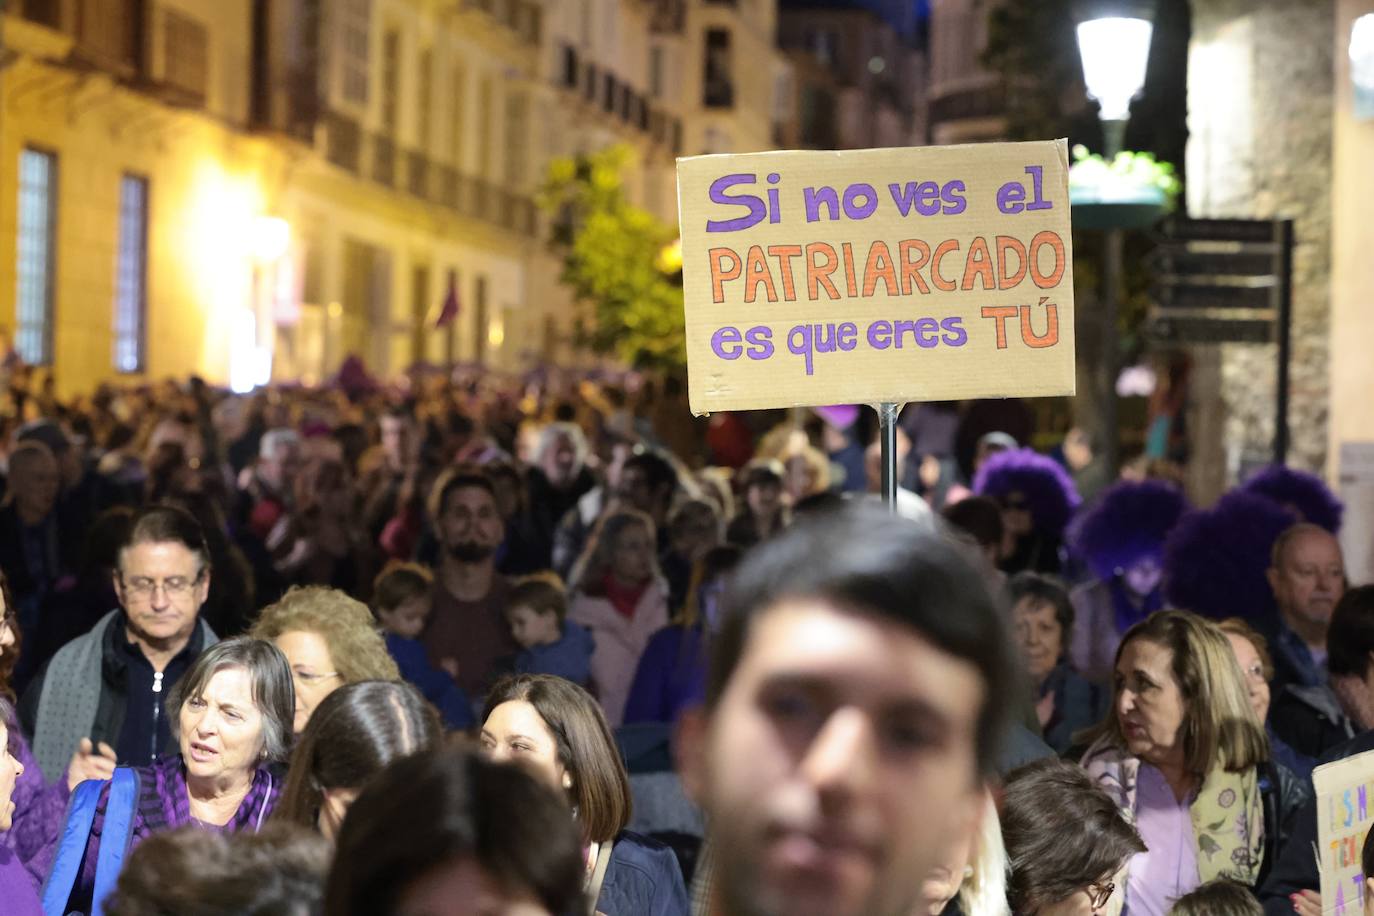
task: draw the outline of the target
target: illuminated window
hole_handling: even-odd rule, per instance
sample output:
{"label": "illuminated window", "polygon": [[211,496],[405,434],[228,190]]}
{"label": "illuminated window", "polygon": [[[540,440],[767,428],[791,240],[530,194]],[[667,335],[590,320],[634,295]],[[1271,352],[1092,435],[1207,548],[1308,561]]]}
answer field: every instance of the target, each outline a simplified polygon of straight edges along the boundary
{"label": "illuminated window", "polygon": [[114,367],[119,373],[134,373],[142,371],[144,367],[147,294],[146,286],[147,270],[148,179],[126,174],[121,182],[118,250],[117,254],[114,311]]}
{"label": "illuminated window", "polygon": [[30,365],[46,365],[51,363],[54,307],[57,186],[58,175],[57,160],[54,154],[26,148],[21,152],[19,169],[16,313],[17,321],[16,348],[21,358]]}
{"label": "illuminated window", "polygon": [[345,100],[362,105],[367,103],[369,95],[369,62],[370,0],[344,0],[340,5],[340,57],[342,95]]}

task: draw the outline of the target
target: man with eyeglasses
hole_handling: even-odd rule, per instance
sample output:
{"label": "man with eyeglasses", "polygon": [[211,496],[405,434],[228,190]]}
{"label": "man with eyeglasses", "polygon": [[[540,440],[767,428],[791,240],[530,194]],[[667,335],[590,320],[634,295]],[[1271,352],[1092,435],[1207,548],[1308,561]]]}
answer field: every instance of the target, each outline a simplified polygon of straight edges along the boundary
{"label": "man with eyeglasses", "polygon": [[217,639],[198,614],[208,595],[210,579],[209,552],[198,524],[187,512],[168,506],[150,506],[135,514],[113,579],[120,606],[105,616],[91,631],[62,647],[26,690],[20,708],[21,723],[32,739],[34,755],[49,781],[63,772],[74,749],[80,749],[72,767],[92,778],[107,777],[114,764],[144,766],[175,747],[165,708],[165,697],[201,651]]}

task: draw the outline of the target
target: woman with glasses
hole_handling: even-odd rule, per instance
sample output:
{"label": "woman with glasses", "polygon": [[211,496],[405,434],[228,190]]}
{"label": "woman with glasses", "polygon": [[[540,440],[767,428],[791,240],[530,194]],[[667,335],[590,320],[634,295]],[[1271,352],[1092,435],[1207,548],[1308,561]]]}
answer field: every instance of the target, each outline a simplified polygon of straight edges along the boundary
{"label": "woman with glasses", "polygon": [[1249,700],[1258,720],[1265,725],[1272,758],[1285,776],[1284,767],[1295,778],[1309,780],[1316,760],[1294,750],[1275,734],[1268,722],[1272,696],[1270,686],[1274,676],[1274,669],[1268,649],[1268,641],[1251,626],[1239,618],[1228,618],[1218,624],[1230,643],[1246,682]]}
{"label": "woman with glasses", "polygon": [[343,685],[365,680],[400,680],[399,671],[367,606],[338,590],[317,586],[293,587],[277,602],[264,609],[249,635],[273,642],[288,660],[295,688],[295,734],[301,734],[315,709],[328,695]]}
{"label": "woman with glasses", "polygon": [[1116,877],[1132,856],[1146,851],[1140,837],[1114,803],[1081,768],[1054,758],[1034,762],[1009,774],[1004,789],[1001,817],[1002,837],[1010,870],[1007,901],[1014,916],[1100,916],[1113,904],[1120,909]]}
{"label": "woman with glasses", "polygon": [[1124,817],[1136,827],[1149,851],[1135,855],[1117,881],[1126,913],[1165,914],[1175,900],[1204,883],[1222,878],[1256,888],[1276,859],[1283,840],[1283,814],[1301,805],[1302,784],[1278,777],[1263,728],[1250,704],[1246,683],[1227,638],[1216,625],[1188,612],[1161,611],[1127,631],[1117,654],[1113,709],[1098,727],[1082,764],[1096,783],[1111,797]]}

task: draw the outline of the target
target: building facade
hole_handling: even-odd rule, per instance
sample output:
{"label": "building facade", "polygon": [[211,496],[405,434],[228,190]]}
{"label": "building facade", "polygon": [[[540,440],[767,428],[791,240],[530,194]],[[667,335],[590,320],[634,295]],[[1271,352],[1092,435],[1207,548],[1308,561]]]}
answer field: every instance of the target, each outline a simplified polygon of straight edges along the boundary
{"label": "building facade", "polygon": [[577,313],[563,287],[535,196],[551,159],[623,143],[637,151],[630,197],[666,221],[676,222],[674,157],[687,153],[771,148],[780,57],[774,48],[775,0],[275,0],[14,0],[0,18],[0,253],[0,316],[14,316],[6,331],[24,361],[53,369],[61,393],[81,392],[106,379],[195,374],[242,388],[271,379],[324,380],[352,353],[383,378],[418,362],[476,361],[500,370],[578,358],[570,342]]}

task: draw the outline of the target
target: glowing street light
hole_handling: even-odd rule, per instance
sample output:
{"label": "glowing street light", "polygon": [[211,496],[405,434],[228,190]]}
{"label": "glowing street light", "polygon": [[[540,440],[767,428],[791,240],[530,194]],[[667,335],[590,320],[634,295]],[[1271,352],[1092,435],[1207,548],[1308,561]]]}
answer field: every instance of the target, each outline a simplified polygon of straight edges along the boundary
{"label": "glowing street light", "polygon": [[1088,94],[1099,103],[1105,142],[1104,158],[1111,159],[1120,149],[1131,101],[1143,90],[1153,30],[1151,5],[1133,0],[1104,0],[1083,5],[1077,27],[1077,38]]}

